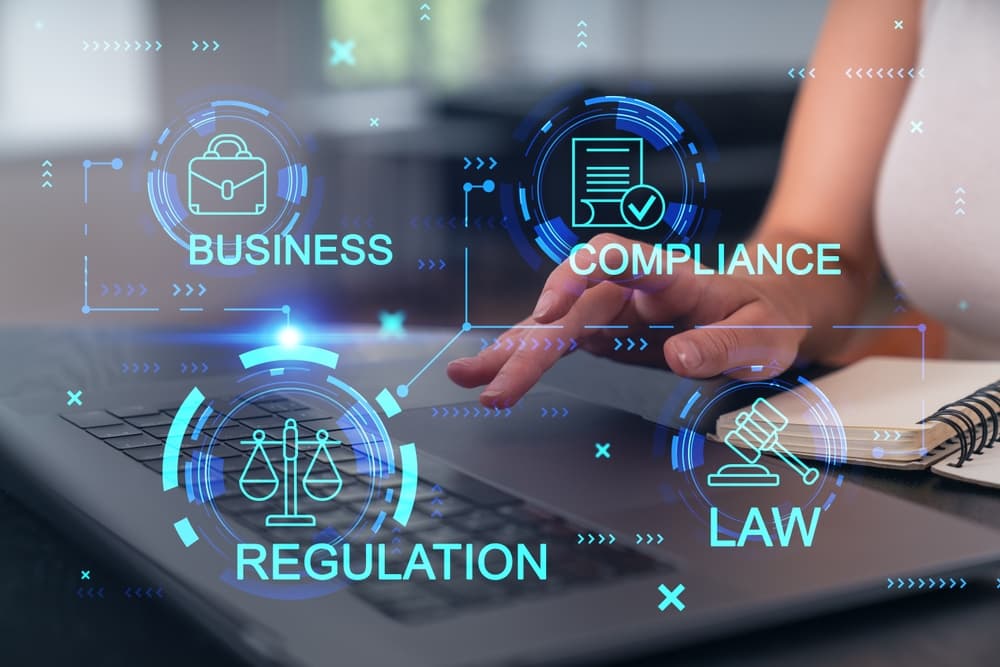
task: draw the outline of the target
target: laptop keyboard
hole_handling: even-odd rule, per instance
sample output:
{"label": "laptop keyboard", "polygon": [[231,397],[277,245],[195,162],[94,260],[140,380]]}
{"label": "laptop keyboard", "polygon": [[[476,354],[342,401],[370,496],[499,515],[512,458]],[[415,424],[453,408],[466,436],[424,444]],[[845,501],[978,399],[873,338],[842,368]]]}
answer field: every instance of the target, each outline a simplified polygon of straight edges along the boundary
{"label": "laptop keyboard", "polygon": [[[398,582],[365,581],[352,585],[349,590],[390,617],[408,623],[436,620],[475,606],[506,604],[531,597],[606,583],[655,571],[671,571],[671,566],[647,556],[619,542],[612,544],[578,544],[582,535],[594,532],[455,470],[422,463],[414,509],[406,528],[367,535],[370,541],[387,543],[386,556],[392,568],[402,570],[402,561],[415,543],[469,543],[478,549],[489,543],[547,544],[548,565],[546,581],[470,581],[456,578],[449,581],[411,581],[402,587]],[[306,435],[323,428],[349,446],[352,439],[330,415],[287,398],[243,406],[238,419],[219,431],[211,455],[222,459],[227,492],[215,498],[215,504],[227,517],[258,531],[263,524],[262,515],[274,510],[265,504],[245,502],[237,482],[253,446],[239,442],[249,440],[254,429],[265,429],[269,437],[280,438],[285,419],[294,417]],[[162,471],[163,445],[175,410],[132,407],[64,414],[62,418],[159,475]],[[299,503],[302,509],[316,515],[318,531],[325,525],[344,525],[366,509],[371,480],[344,469],[356,456],[348,446],[329,450],[344,482],[335,502],[306,507],[311,500]],[[266,534],[273,541],[301,538],[301,529],[268,528]],[[282,472],[281,447],[266,451],[277,472]],[[184,442],[181,460],[188,460],[202,444]],[[452,567],[463,568],[460,555],[454,554]],[[297,463],[300,478],[308,463],[307,459]],[[299,457],[311,456],[304,448]]]}

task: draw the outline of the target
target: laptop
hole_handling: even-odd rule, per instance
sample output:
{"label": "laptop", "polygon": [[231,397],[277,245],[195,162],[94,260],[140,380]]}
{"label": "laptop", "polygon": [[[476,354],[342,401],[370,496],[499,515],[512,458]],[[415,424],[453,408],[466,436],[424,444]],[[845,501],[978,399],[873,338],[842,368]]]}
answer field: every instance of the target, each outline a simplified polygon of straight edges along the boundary
{"label": "laptop", "polygon": [[[899,594],[886,578],[970,574],[1000,558],[1000,539],[995,531],[866,489],[846,469],[836,470],[836,501],[828,497],[814,536],[781,546],[751,540],[738,549],[693,501],[684,476],[660,445],[678,432],[625,410],[579,396],[596,376],[606,392],[616,372],[666,401],[676,380],[639,369],[611,368],[585,355],[571,355],[550,385],[540,386],[510,411],[486,413],[470,393],[451,386],[443,376],[443,364],[430,364],[389,419],[389,401],[375,401],[393,448],[414,444],[419,473],[393,490],[410,485],[412,510],[404,526],[391,514],[381,519],[383,531],[370,530],[381,509],[362,500],[374,470],[358,468],[352,432],[302,392],[279,390],[250,402],[226,426],[227,440],[214,443],[215,476],[207,491],[186,475],[205,448],[183,445],[177,453],[177,488],[164,492],[164,455],[177,412],[194,387],[220,410],[240,389],[247,374],[236,359],[250,342],[189,346],[186,338],[147,333],[5,331],[1,336],[8,358],[0,405],[0,467],[4,488],[142,577],[164,599],[255,665],[457,665],[601,664]],[[226,536],[203,523],[194,527],[196,542],[179,539],[179,517],[201,517],[212,507],[244,538],[266,546],[290,541],[371,544],[389,554],[422,543],[546,545],[547,571],[543,581],[529,568],[522,577],[333,581],[287,588],[274,581],[239,581],[216,548]],[[291,419],[306,441],[339,442],[328,458],[339,466],[337,516],[358,512],[360,530],[324,534],[325,514],[311,526],[270,525],[282,506],[255,506],[240,494],[250,462],[258,429],[277,440]],[[369,333],[326,337],[315,347],[340,353],[336,376],[368,398],[409,378],[454,334],[436,332],[385,340]],[[712,471],[734,461],[729,449],[706,442],[699,468]],[[311,468],[290,465],[282,453],[273,459],[286,484],[298,486]],[[759,490],[730,488],[725,503],[760,504]],[[451,346],[442,361],[480,345],[471,336]],[[302,445],[302,461],[317,449]]]}

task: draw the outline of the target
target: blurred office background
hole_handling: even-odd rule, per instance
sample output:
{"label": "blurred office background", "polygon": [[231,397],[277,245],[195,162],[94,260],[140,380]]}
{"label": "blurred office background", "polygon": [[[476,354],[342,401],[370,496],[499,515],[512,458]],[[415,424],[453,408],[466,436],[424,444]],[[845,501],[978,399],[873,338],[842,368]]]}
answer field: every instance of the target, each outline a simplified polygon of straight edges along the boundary
{"label": "blurred office background", "polygon": [[[461,252],[470,245],[473,321],[511,322],[528,312],[544,276],[527,268],[500,227],[465,233],[411,225],[412,219],[462,217],[463,155],[495,156],[500,173],[516,148],[512,131],[541,99],[567,86],[605,93],[636,92],[667,109],[682,100],[699,116],[719,146],[719,161],[710,166],[710,204],[721,211],[725,237],[745,236],[760,214],[775,173],[784,127],[797,83],[786,72],[806,64],[825,11],[826,0],[426,0],[370,0],[0,0],[0,185],[5,223],[0,288],[2,322],[81,321],[81,255],[91,254],[91,293],[98,282],[142,282],[150,289],[146,302],[172,307],[154,315],[140,314],[127,321],[178,318],[169,285],[177,281],[205,283],[210,289],[197,306],[290,302],[313,321],[377,321],[378,310],[407,310],[409,324],[460,324],[462,315]],[[326,179],[325,204],[314,232],[344,233],[353,220],[372,221],[364,231],[392,234],[395,260],[386,268],[270,269],[237,278],[201,273],[185,265],[185,256],[152,221],[144,188],[144,161],[158,133],[193,103],[232,90],[261,91],[301,135],[315,136],[319,150],[310,170]],[[84,40],[137,40],[162,42],[160,52],[90,51]],[[124,157],[124,170],[91,170],[89,204],[82,204],[82,159],[105,160]],[[472,216],[499,222],[501,214],[496,194],[473,196]],[[354,64],[331,64],[331,40],[353,41]],[[445,271],[418,271],[418,258],[445,258]],[[192,51],[191,40],[218,41],[219,51]],[[44,159],[52,162],[51,188],[41,188]],[[586,21],[586,39],[578,38],[580,20]],[[91,235],[83,239],[81,223],[88,223]]]}

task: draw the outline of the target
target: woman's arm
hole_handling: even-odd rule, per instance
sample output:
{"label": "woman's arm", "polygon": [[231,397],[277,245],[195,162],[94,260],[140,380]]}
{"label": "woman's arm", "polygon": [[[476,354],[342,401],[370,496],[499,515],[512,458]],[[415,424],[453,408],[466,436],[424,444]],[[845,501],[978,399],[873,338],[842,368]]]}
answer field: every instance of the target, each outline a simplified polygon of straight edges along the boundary
{"label": "woman's arm", "polygon": [[[550,274],[533,315],[523,323],[560,325],[560,336],[577,339],[584,350],[615,357],[611,335],[590,325],[602,323],[639,327],[654,322],[672,322],[684,328],[649,348],[645,362],[664,364],[682,376],[706,377],[725,372],[745,377],[753,364],[769,364],[761,373],[772,375],[789,367],[797,356],[817,356],[841,342],[831,324],[853,321],[867,298],[879,266],[873,231],[872,209],[881,159],[907,87],[905,79],[846,77],[846,68],[910,68],[916,64],[920,0],[833,0],[810,67],[816,68],[816,78],[805,79],[793,110],[776,186],[753,240],[753,244],[840,243],[842,276],[772,276],[698,275],[688,270],[665,276],[632,276],[631,280],[605,275],[598,269],[585,278],[575,274],[566,261]],[[469,387],[488,384],[479,399],[486,405],[509,405],[517,401],[563,353],[540,345],[491,346],[475,357],[453,361],[447,371],[456,383]],[[516,328],[504,334],[503,338],[529,338],[538,335],[533,329]],[[601,234],[592,241],[594,247],[628,240]],[[809,324],[811,329],[759,326],[777,324]],[[894,30],[895,20],[903,20],[904,30]],[[714,328],[694,328],[700,324],[724,324]]]}
{"label": "woman's arm", "polygon": [[[810,66],[816,70],[816,79],[805,78],[793,108],[776,183],[753,241],[761,243],[840,243],[843,276],[796,276],[794,280],[774,280],[793,293],[805,322],[814,326],[801,345],[801,355],[814,358],[842,342],[830,325],[853,322],[866,302],[879,269],[873,219],[874,200],[881,162],[910,80],[876,76],[879,69],[915,67],[919,42],[920,0],[836,0],[830,5]],[[864,79],[846,75],[846,69],[863,69]],[[893,29],[897,20],[903,21],[903,30]],[[868,68],[873,68],[873,78],[867,78]]]}

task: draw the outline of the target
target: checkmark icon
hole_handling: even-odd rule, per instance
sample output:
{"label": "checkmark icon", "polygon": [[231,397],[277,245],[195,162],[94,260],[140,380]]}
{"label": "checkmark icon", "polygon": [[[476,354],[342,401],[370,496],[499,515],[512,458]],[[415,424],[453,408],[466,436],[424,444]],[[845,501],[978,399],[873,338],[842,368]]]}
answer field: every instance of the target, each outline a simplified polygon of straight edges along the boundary
{"label": "checkmark icon", "polygon": [[637,222],[642,222],[646,214],[656,201],[656,197],[654,195],[650,195],[641,209],[636,207],[634,203],[629,203],[627,209],[634,215]]}
{"label": "checkmark icon", "polygon": [[666,205],[662,193],[654,187],[646,184],[641,184],[632,187],[624,193],[619,207],[623,222],[636,229],[650,229],[659,224],[666,214]]}

